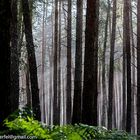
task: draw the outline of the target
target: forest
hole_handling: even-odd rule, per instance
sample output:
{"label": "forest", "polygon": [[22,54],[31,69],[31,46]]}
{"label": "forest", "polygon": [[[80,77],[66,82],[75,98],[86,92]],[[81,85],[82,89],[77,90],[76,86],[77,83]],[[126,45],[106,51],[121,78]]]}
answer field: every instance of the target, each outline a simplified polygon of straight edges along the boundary
{"label": "forest", "polygon": [[140,0],[1,0],[0,3],[0,139],[26,139],[30,137],[30,139],[75,140],[102,140],[106,139],[113,140],[140,140]]}

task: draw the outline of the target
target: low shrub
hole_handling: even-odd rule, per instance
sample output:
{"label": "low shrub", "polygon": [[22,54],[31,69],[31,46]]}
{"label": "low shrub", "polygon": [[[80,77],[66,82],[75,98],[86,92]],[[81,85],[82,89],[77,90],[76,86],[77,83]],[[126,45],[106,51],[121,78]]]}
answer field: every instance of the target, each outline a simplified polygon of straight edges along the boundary
{"label": "low shrub", "polygon": [[33,136],[36,138],[35,139],[54,140],[136,140],[140,139],[134,135],[129,134],[124,131],[119,131],[115,129],[110,131],[103,127],[98,127],[81,124],[70,125],[58,126],[47,126],[42,124],[36,120],[35,121],[31,110],[26,108],[19,110],[11,115],[6,119],[5,118],[4,124],[7,128],[7,130],[2,132],[0,132],[0,135],[4,135],[2,134],[9,135],[9,134],[16,135],[20,135]]}

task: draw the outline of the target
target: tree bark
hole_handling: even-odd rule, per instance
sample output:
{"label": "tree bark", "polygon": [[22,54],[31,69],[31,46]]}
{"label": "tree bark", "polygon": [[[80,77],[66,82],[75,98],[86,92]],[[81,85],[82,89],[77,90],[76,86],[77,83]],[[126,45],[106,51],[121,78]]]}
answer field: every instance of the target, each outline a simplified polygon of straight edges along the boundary
{"label": "tree bark", "polygon": [[11,83],[10,91],[11,105],[10,110],[11,108],[11,112],[13,112],[18,109],[19,103],[19,54],[18,49],[19,51],[17,43],[18,43],[17,24],[18,26],[17,19],[17,0],[12,0],[11,7],[12,14],[10,30],[11,30],[11,65],[10,69]]}
{"label": "tree bark", "polygon": [[55,23],[54,38],[54,61],[53,65],[54,63],[54,66],[53,77],[54,75],[53,79],[54,77],[53,82],[54,97],[53,102],[53,123],[55,124],[59,124],[58,115],[59,114],[58,111],[58,103],[57,99],[58,95],[58,89],[57,91],[58,85],[58,61],[57,63],[58,59],[58,51],[57,53],[58,49],[58,0],[55,0]]}
{"label": "tree bark", "polygon": [[61,96],[61,82],[62,84],[61,79],[61,11],[62,1],[60,0],[59,3],[59,30],[58,37],[59,35],[58,44],[58,115],[59,125],[60,123],[60,110]]}
{"label": "tree bark", "polygon": [[82,37],[83,29],[82,31],[83,23],[83,0],[77,0],[77,10],[76,27],[76,46],[75,63],[75,71],[74,88],[74,93],[73,110],[72,122],[73,124],[76,123],[80,123],[81,121],[82,110],[81,106],[82,107],[81,101],[82,93],[81,95],[82,91]]}
{"label": "tree bark", "polygon": [[126,120],[126,130],[127,132],[131,132],[131,60],[130,45],[130,4],[129,0],[125,0],[124,3],[124,39],[125,43],[124,41],[125,45],[124,43],[126,50],[126,65],[127,79],[126,83],[127,89],[127,105]]}
{"label": "tree bark", "polygon": [[71,14],[72,10],[71,12],[72,5],[71,2],[72,4],[71,0],[68,0],[68,8],[67,23],[67,79],[66,92],[67,94],[66,99],[67,97],[66,106],[67,106],[66,109],[66,113],[67,123],[70,124],[71,122],[71,121],[72,113],[71,115],[72,109],[72,103],[71,99],[72,101],[71,96],[72,96],[71,93],[71,40],[72,36],[71,29]]}
{"label": "tree bark", "polygon": [[98,4],[97,0],[87,0],[87,10],[86,21],[85,40],[85,49],[84,68],[84,81],[83,92],[83,96],[82,115],[82,123],[88,124],[89,125],[93,125],[97,126],[97,98],[98,94],[97,87],[97,62],[98,58],[97,56],[98,52],[97,41],[96,43],[97,35],[97,18],[98,18],[97,11],[98,7],[97,2]]}
{"label": "tree bark", "polygon": [[140,0],[138,0],[137,5],[137,134],[140,135]]}
{"label": "tree bark", "polygon": [[104,39],[103,50],[102,65],[102,81],[103,95],[103,109],[102,113],[103,111],[102,116],[102,123],[101,123],[104,127],[105,125],[105,121],[107,116],[106,111],[107,113],[107,100],[106,85],[106,68],[105,70],[106,66],[105,68],[106,62],[105,58],[107,45],[108,35],[108,24],[109,20],[110,8],[110,1],[108,0],[107,14],[106,17],[105,28]]}
{"label": "tree bark", "polygon": [[35,54],[35,49],[33,41],[32,29],[31,22],[30,12],[29,8],[29,4],[28,0],[22,0],[23,17],[25,28],[26,45],[27,49],[29,65],[30,77],[31,84],[32,100],[32,104],[33,112],[35,116],[36,119],[40,121],[41,119],[40,103],[39,98],[38,80],[37,73],[37,68]]}
{"label": "tree bark", "polygon": [[108,97],[109,95],[108,100],[109,98],[108,113],[108,129],[112,129],[112,124],[113,120],[112,122],[113,106],[113,97],[114,99],[113,95],[114,81],[114,54],[115,44],[116,28],[116,8],[117,4],[116,0],[113,0],[113,10],[112,25],[112,31],[111,36],[111,40],[110,44],[111,42],[110,55],[110,62],[109,77],[109,90],[108,90],[109,92]]}

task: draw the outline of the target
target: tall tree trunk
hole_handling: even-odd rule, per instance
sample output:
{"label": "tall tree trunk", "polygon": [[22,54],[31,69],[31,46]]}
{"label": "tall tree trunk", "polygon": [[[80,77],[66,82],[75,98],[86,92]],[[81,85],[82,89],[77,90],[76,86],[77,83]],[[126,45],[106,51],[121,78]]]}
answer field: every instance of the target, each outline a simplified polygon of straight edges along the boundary
{"label": "tall tree trunk", "polygon": [[130,31],[131,41],[132,57],[132,64],[133,64],[135,65],[133,65],[132,66],[132,78],[133,76],[132,80],[132,84],[133,82],[132,87],[132,95],[131,93],[132,97],[132,104],[131,102],[132,106],[132,110],[131,113],[132,119],[131,117],[132,122],[131,122],[132,124],[131,129],[132,131],[130,132],[135,133],[136,131],[136,70],[135,66],[136,65],[135,58],[135,54],[136,56],[135,51],[135,47],[136,49],[135,44],[134,37],[133,30],[134,32],[133,27],[133,18],[132,13],[133,15],[132,7],[132,3],[131,5],[132,0],[129,0],[130,4]]}
{"label": "tall tree trunk", "polygon": [[126,50],[126,63],[127,79],[126,83],[127,87],[127,105],[126,120],[126,130],[127,132],[131,132],[131,60],[130,45],[130,4],[129,0],[124,0],[124,39],[125,43],[124,41],[125,45],[124,43]]}
{"label": "tall tree trunk", "polygon": [[46,115],[45,110],[45,88],[44,83],[45,85],[44,81],[45,83],[45,76],[44,78],[45,74],[44,76],[45,69],[45,65],[44,67],[45,63],[45,50],[46,52],[45,46],[46,48],[45,39],[46,41],[45,34],[45,28],[46,30],[45,25],[45,17],[46,13],[45,15],[46,7],[44,2],[43,4],[43,13],[42,28],[42,61],[41,59],[42,63],[41,61],[42,65],[41,63],[42,68],[41,75],[41,83],[40,90],[41,100],[41,104],[42,108],[41,106],[42,110],[41,112],[42,114],[42,121],[45,122]]}
{"label": "tall tree trunk", "polygon": [[81,121],[81,117],[82,113],[81,106],[82,108],[81,100],[82,94],[81,96],[82,88],[82,37],[83,29],[82,31],[83,23],[83,0],[77,0],[77,10],[76,27],[76,46],[75,63],[75,71],[74,88],[74,93],[73,110],[72,122],[73,124],[76,123],[80,123]]}
{"label": "tall tree trunk", "polygon": [[97,125],[97,98],[98,94],[97,87],[97,62],[98,58],[97,57],[98,49],[96,39],[97,39],[96,34],[97,36],[97,30],[96,28],[98,23],[97,22],[97,17],[98,19],[97,12],[97,0],[87,0],[87,10],[86,21],[85,40],[85,49],[84,68],[84,82],[83,93],[83,97],[82,116],[82,123],[88,124],[91,125]]}
{"label": "tall tree trunk", "polygon": [[53,82],[54,97],[53,102],[53,123],[55,124],[59,124],[58,115],[58,104],[57,100],[58,94],[57,90],[58,84],[57,85],[58,79],[58,67],[57,60],[58,62],[58,57],[57,53],[58,55],[57,49],[58,51],[58,0],[55,0],[55,23],[54,38],[54,66],[53,77],[54,75],[53,79],[54,77]]}
{"label": "tall tree trunk", "polygon": [[72,113],[71,115],[72,109],[72,103],[71,99],[72,101],[71,96],[72,96],[71,93],[71,40],[72,36],[71,29],[71,16],[72,10],[71,12],[72,5],[72,1],[70,0],[68,0],[68,9],[67,24],[67,84],[66,89],[67,97],[66,95],[67,99],[66,104],[67,104],[66,107],[66,111],[67,123],[70,124],[71,122],[71,121]]}
{"label": "tall tree trunk", "polygon": [[17,46],[18,41],[17,26],[18,25],[17,20],[17,0],[12,0],[11,7],[12,12],[11,25],[11,29],[10,27],[11,33],[11,65],[10,69],[11,83],[10,91],[11,105],[10,110],[11,108],[11,112],[14,112],[17,108],[18,110],[19,100],[19,60],[18,45]]}
{"label": "tall tree trunk", "polygon": [[137,7],[137,134],[140,135],[140,0],[138,0]]}
{"label": "tall tree trunk", "polygon": [[58,102],[58,115],[59,125],[60,123],[60,110],[61,96],[61,10],[62,6],[61,8],[62,4],[62,1],[60,0],[59,3],[59,32],[58,37],[59,35],[58,46],[58,100],[57,98]]}
{"label": "tall tree trunk", "polygon": [[[125,130],[126,130],[126,75],[127,77],[126,72],[126,48],[125,41],[126,43],[125,36],[125,30],[123,30],[123,74],[122,72],[123,76],[122,84],[123,86],[123,92],[122,90],[123,96],[123,108],[122,123],[122,129]],[[125,19],[124,21],[125,15],[123,14],[123,29],[125,29],[125,25],[124,23]],[[125,12],[125,9],[123,9],[123,13]]]}
{"label": "tall tree trunk", "polygon": [[105,121],[107,116],[106,112],[107,112],[106,108],[107,110],[107,101],[106,86],[106,72],[105,68],[106,62],[105,57],[107,45],[108,35],[108,24],[109,20],[110,8],[110,1],[108,0],[107,14],[106,17],[105,28],[104,39],[103,50],[102,65],[102,81],[103,95],[103,108],[102,119],[102,123],[101,123],[104,127],[105,125]]}
{"label": "tall tree trunk", "polygon": [[32,99],[32,103],[33,113],[35,114],[35,118],[40,121],[41,119],[41,114],[40,107],[39,96],[38,81],[37,72],[37,68],[35,54],[35,50],[33,40],[32,30],[31,21],[30,15],[29,4],[28,0],[22,0],[23,17],[25,28],[26,45],[27,49],[29,65],[30,77],[31,85]]}
{"label": "tall tree trunk", "polygon": [[0,5],[0,67],[1,65],[0,72],[0,92],[1,96],[0,101],[0,129],[3,129],[2,125],[2,121],[11,113],[10,108],[11,107],[9,103],[10,103],[10,69],[10,26],[11,10],[10,12],[11,1],[9,0],[1,0]]}
{"label": "tall tree trunk", "polygon": [[112,129],[112,118],[113,114],[112,116],[113,112],[113,93],[114,89],[113,91],[114,83],[114,52],[115,44],[116,28],[116,10],[117,4],[116,0],[113,0],[113,11],[112,24],[112,28],[111,39],[110,46],[111,44],[110,48],[111,46],[110,51],[110,62],[109,77],[109,93],[108,97],[109,95],[109,99],[108,114],[108,129]]}

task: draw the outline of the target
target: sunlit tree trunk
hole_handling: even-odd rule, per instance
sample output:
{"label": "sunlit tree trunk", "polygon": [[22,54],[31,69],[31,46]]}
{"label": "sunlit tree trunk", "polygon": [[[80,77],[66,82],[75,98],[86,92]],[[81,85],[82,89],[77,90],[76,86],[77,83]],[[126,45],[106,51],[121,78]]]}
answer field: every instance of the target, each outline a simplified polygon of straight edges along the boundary
{"label": "sunlit tree trunk", "polygon": [[45,74],[44,76],[45,70],[45,58],[46,60],[45,55],[45,50],[46,52],[45,46],[46,48],[45,39],[46,41],[45,34],[45,28],[46,30],[45,23],[46,11],[46,7],[45,5],[47,4],[43,3],[43,12],[42,27],[42,57],[41,64],[42,68],[41,73],[41,79],[40,92],[41,102],[41,106],[42,112],[41,110],[42,121],[45,122],[46,122],[46,118],[45,105]]}
{"label": "sunlit tree trunk", "polygon": [[106,68],[105,70],[106,66],[105,68],[106,63],[106,59],[105,58],[107,45],[108,35],[108,25],[109,21],[110,7],[110,1],[108,0],[108,6],[105,25],[104,39],[103,50],[102,65],[102,81],[103,95],[103,106],[102,121],[102,125],[105,126],[105,122],[107,114],[106,115],[107,109],[107,101],[106,86]]}

